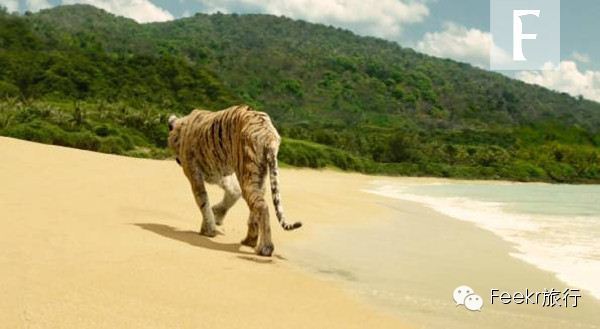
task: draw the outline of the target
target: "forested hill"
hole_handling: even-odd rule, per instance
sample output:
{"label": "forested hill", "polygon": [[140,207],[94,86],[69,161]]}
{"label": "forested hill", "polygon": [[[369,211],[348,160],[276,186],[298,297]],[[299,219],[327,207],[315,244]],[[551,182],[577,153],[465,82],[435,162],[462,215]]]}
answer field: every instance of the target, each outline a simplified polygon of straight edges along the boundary
{"label": "forested hill", "polygon": [[271,114],[285,139],[281,154],[282,160],[297,165],[317,167],[332,165],[345,169],[379,173],[530,180],[600,182],[600,104],[531,85],[461,63],[431,57],[380,39],[357,36],[345,30],[268,15],[198,15],[165,23],[139,24],[129,19],[115,16],[90,6],[74,4],[22,16],[0,13],[0,97],[5,99],[0,110],[0,134],[109,152],[143,156],[163,156],[165,128],[161,121],[170,112],[184,113],[195,107],[218,109],[236,103],[248,103]]}

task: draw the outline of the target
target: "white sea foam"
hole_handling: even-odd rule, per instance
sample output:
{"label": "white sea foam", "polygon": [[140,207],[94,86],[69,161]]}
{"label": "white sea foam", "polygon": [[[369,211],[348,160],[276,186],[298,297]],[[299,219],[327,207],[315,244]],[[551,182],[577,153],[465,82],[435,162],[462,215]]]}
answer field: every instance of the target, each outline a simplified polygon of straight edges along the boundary
{"label": "white sea foam", "polygon": [[589,291],[595,298],[600,299],[600,241],[598,237],[600,230],[600,217],[585,217],[547,216],[538,214],[518,213],[506,210],[508,204],[501,202],[482,201],[464,197],[431,196],[409,192],[411,185],[390,184],[378,181],[375,188],[365,191],[387,197],[420,203],[436,211],[456,219],[471,222],[482,228],[490,231],[514,245],[516,250],[511,256],[519,259],[556,274],[558,278],[571,287]]}

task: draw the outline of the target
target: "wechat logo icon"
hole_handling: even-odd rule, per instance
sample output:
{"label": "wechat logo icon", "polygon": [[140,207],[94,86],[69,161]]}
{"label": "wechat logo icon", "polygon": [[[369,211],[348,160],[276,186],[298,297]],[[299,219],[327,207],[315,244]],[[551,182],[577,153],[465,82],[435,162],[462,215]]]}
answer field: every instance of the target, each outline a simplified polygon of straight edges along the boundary
{"label": "wechat logo icon", "polygon": [[463,285],[456,288],[453,293],[453,298],[457,306],[464,305],[467,310],[474,311],[480,311],[483,305],[483,301],[482,297],[476,294],[473,289],[465,285]]}

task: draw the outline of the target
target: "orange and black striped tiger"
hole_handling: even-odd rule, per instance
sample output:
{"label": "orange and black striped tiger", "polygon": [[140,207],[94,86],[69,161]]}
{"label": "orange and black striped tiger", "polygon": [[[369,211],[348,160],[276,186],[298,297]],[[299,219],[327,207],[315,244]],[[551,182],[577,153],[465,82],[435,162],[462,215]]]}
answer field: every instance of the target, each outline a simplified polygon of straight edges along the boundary
{"label": "orange and black striped tiger", "polygon": [[[241,243],[248,246],[255,247],[258,254],[264,256],[270,256],[274,249],[271,237],[268,208],[264,198],[264,182],[268,171],[270,175],[271,190],[277,218],[284,230],[291,230],[301,227],[301,222],[289,224],[285,221],[281,204],[278,183],[278,172],[277,155],[280,142],[280,137],[267,114],[254,110],[248,106],[240,105],[216,112],[201,110],[195,110],[185,117],[179,118],[172,116],[168,119],[169,131],[168,142],[191,185],[196,202],[201,211],[203,218],[200,234],[212,237],[216,235],[216,225],[221,225],[225,214],[242,195],[250,210],[247,236]],[[204,182],[218,185],[226,191],[223,200],[211,209]]]}

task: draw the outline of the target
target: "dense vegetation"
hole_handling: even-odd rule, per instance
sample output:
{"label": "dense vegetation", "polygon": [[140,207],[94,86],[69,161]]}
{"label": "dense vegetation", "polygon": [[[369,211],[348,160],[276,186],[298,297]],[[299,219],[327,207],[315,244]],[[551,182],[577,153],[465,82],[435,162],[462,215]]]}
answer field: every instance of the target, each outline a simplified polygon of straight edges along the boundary
{"label": "dense vegetation", "polygon": [[600,104],[534,86],[457,62],[429,57],[379,39],[357,36],[347,31],[285,18],[262,15],[201,15],[165,23],[139,24],[89,6],[76,5],[60,7],[22,16],[0,13],[0,135],[112,153],[158,158],[167,156],[165,118],[170,112],[185,113],[195,107],[218,109],[237,103],[248,103],[271,114],[284,139],[280,155],[282,161],[293,165],[314,167],[335,166],[343,169],[370,173],[569,182],[600,182]]}

